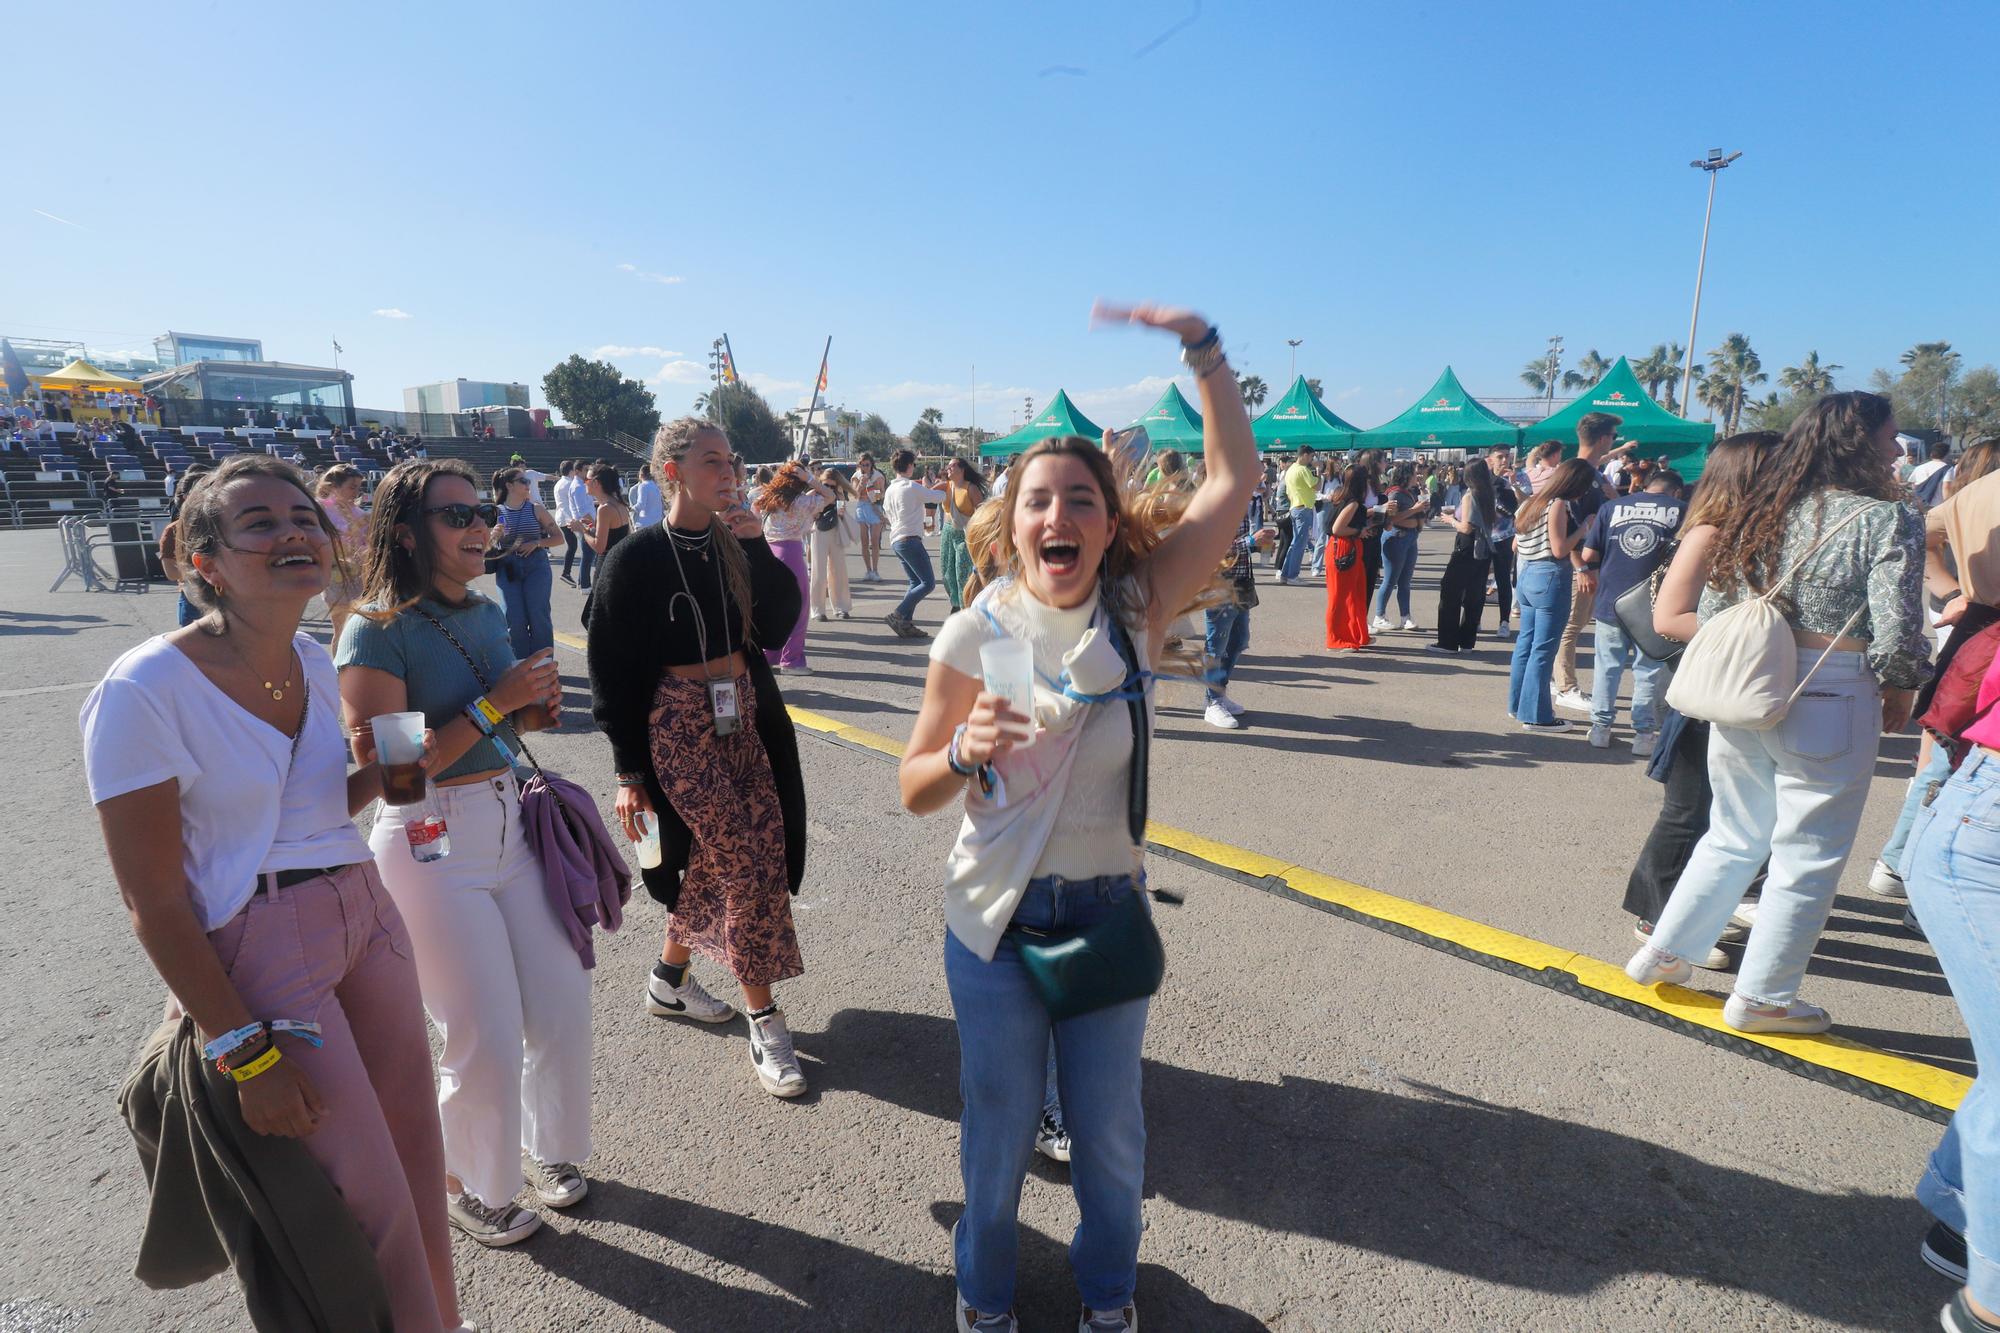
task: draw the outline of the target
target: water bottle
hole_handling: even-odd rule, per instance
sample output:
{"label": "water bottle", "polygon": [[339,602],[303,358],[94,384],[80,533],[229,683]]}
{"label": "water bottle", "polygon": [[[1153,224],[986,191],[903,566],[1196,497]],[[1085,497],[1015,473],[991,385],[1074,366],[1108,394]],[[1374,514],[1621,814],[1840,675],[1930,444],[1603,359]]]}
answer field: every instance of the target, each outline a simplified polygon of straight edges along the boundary
{"label": "water bottle", "polygon": [[426,798],[421,811],[405,822],[405,833],[413,859],[419,863],[431,863],[445,858],[451,852],[447,821],[430,800]]}

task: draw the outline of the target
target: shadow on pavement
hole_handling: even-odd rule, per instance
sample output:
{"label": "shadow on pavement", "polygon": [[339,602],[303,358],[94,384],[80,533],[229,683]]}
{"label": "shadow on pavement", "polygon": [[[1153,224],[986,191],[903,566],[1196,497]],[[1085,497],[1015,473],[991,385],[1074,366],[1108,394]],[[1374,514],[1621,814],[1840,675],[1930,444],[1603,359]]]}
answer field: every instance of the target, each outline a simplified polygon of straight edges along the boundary
{"label": "shadow on pavement", "polygon": [[[1485,1102],[1406,1080],[1398,1092],[1287,1075],[1277,1083],[1232,1079],[1146,1060],[1148,1193],[1194,1211],[1406,1260],[1493,1283],[1561,1295],[1584,1294],[1625,1275],[1652,1274],[1717,1284],[1776,1301],[1810,1318],[1883,1330],[1911,1328],[1947,1292],[1917,1263],[1915,1249],[1930,1221],[1911,1197],[1821,1192],[1786,1179],[1776,1135],[1745,1111],[1745,1154],[1768,1162],[1768,1175],[1700,1160],[1643,1139]],[[936,1016],[848,1009],[835,1013],[826,1031],[797,1037],[822,1063],[819,1080],[945,1120],[958,1118],[956,1035],[952,1021]]]}
{"label": "shadow on pavement", "polygon": [[106,624],[105,618],[93,615],[75,615],[23,612],[0,610],[0,637],[69,635],[81,632],[90,627]]}

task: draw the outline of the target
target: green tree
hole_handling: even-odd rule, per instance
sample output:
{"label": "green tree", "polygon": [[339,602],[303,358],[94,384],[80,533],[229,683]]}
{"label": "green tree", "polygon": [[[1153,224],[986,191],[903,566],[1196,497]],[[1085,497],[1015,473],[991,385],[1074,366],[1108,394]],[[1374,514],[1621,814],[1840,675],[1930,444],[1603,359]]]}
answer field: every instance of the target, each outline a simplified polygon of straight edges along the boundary
{"label": "green tree", "polygon": [[883,463],[899,444],[896,434],[885,418],[875,413],[869,413],[862,419],[854,433],[854,446],[856,453],[869,452]]}
{"label": "green tree", "polygon": [[1947,341],[1921,342],[1901,355],[1900,362],[1906,368],[1899,383],[1900,397],[1897,403],[1899,417],[1912,425],[1920,423],[1950,433],[1952,387],[1962,358]]}
{"label": "green tree", "polygon": [[1672,408],[1676,402],[1683,377],[1683,368],[1687,355],[1686,349],[1678,343],[1668,343],[1659,346],[1654,350],[1664,352],[1665,360],[1660,370],[1660,384],[1665,397],[1656,392],[1655,397],[1664,405]]}
{"label": "green tree", "polygon": [[1744,410],[1745,425],[1753,429],[1785,432],[1809,406],[1815,397],[1793,391],[1782,394],[1774,392],[1748,404]]}
{"label": "green tree", "polygon": [[1557,375],[1557,358],[1551,353],[1527,362],[1520,375],[1521,381],[1539,395],[1551,394],[1555,387]]}
{"label": "green tree", "polygon": [[725,430],[737,455],[749,464],[777,463],[792,457],[794,451],[790,433],[759,392],[747,383],[739,382],[718,385],[705,396],[702,413]]}
{"label": "green tree", "polygon": [[1952,397],[1950,420],[1952,431],[1963,441],[1974,442],[1983,437],[2000,435],[2000,371],[1991,365],[1984,365],[1965,373],[1958,383]]}
{"label": "green tree", "polygon": [[926,407],[909,433],[910,447],[925,456],[934,456],[947,452],[944,440],[938,428],[943,419],[942,411],[934,407]]}
{"label": "green tree", "polygon": [[1839,364],[1821,363],[1816,350],[1809,352],[1800,365],[1781,369],[1778,383],[1791,393],[1803,396],[1809,400],[1833,391],[1835,386],[1833,372],[1843,369]]}
{"label": "green tree", "polygon": [[602,438],[618,431],[649,440],[660,421],[653,393],[641,382],[627,377],[608,361],[592,361],[574,353],[543,376],[542,387],[547,401],[569,422],[588,436]]}
{"label": "green tree", "polygon": [[1761,362],[1745,335],[1731,332],[1708,356],[1708,373],[1703,389],[1704,401],[1717,410],[1725,434],[1737,433],[1750,390],[1769,378],[1761,371]]}
{"label": "green tree", "polygon": [[1587,390],[1597,385],[1611,368],[1613,363],[1605,358],[1594,348],[1584,354],[1579,360],[1576,369],[1563,373],[1562,382],[1565,389]]}
{"label": "green tree", "polygon": [[1238,375],[1239,390],[1246,408],[1253,413],[1262,405],[1268,394],[1268,387],[1261,377],[1254,375]]}
{"label": "green tree", "polygon": [[1308,377],[1305,382],[1310,395],[1316,399],[1322,397],[1323,391],[1321,378],[1313,377]]}

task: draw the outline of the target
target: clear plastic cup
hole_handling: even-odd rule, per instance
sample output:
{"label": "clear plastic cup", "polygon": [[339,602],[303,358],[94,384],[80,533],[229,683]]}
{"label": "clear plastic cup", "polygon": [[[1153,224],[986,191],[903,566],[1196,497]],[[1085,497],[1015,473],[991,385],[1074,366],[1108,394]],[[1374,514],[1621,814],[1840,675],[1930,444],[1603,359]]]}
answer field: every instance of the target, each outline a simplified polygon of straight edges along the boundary
{"label": "clear plastic cup", "polygon": [[1025,727],[1017,726],[1004,729],[1014,738],[1017,747],[1024,748],[1032,744],[1034,732],[1032,719],[1034,714],[1034,660],[1032,646],[1027,642],[1011,638],[1001,638],[982,644],[980,654],[984,688],[989,692],[1005,698],[1011,711],[1029,719]]}
{"label": "clear plastic cup", "polygon": [[650,811],[640,811],[637,819],[642,834],[635,842],[638,864],[643,869],[659,868],[663,859],[658,816]]}
{"label": "clear plastic cup", "polygon": [[425,718],[422,712],[400,712],[371,717],[370,726],[374,737],[377,761],[383,772],[384,798],[388,804],[401,806],[423,800],[425,776],[420,766],[424,751]]}

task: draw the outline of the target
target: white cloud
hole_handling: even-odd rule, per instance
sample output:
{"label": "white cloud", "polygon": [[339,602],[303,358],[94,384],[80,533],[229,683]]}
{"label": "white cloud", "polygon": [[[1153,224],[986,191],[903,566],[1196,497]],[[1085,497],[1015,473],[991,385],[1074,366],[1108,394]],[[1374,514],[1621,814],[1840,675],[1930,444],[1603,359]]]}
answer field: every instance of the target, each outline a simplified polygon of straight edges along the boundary
{"label": "white cloud", "polygon": [[[1166,376],[1149,376],[1130,384],[1099,389],[1088,389],[1069,392],[1071,400],[1101,426],[1121,428],[1134,420],[1155,402],[1176,377]],[[1182,383],[1182,391],[1193,401],[1198,401],[1191,383]],[[1046,402],[1038,401],[1038,411],[1046,408]]]}
{"label": "white cloud", "polygon": [[633,275],[641,281],[665,285],[681,284],[684,280],[680,275],[670,275],[644,270],[631,263],[620,263],[617,267],[619,271]]}
{"label": "white cloud", "polygon": [[785,398],[789,395],[797,395],[797,402],[805,402],[810,386],[807,381],[780,379],[766,374],[752,373],[743,376],[744,380],[756,388],[770,401],[775,409],[781,412],[798,404]]}
{"label": "white cloud", "polygon": [[1350,399],[1361,394],[1365,391],[1364,386],[1357,385],[1342,390],[1337,394],[1337,399],[1342,401]]}
{"label": "white cloud", "polygon": [[638,346],[607,344],[597,348],[591,353],[592,357],[600,359],[655,358],[672,359],[680,358],[682,354],[677,351],[655,346]]}
{"label": "white cloud", "polygon": [[410,314],[398,308],[377,308],[372,312],[374,316],[395,320],[404,320],[412,318]]}
{"label": "white cloud", "polygon": [[31,211],[43,217],[64,225],[80,229],[85,229],[81,224],[39,208],[32,208]]}
{"label": "white cloud", "polygon": [[675,359],[667,362],[650,378],[651,382],[667,384],[703,384],[709,381],[709,372],[707,367],[701,363],[686,359]]}

